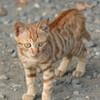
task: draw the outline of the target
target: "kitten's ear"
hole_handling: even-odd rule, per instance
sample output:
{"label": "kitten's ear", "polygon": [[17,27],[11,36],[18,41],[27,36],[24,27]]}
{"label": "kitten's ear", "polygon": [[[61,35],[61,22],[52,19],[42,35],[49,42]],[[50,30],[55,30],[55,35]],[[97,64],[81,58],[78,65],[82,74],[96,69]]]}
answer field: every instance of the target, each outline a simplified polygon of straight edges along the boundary
{"label": "kitten's ear", "polygon": [[15,37],[18,37],[26,32],[26,26],[24,25],[25,24],[19,21],[16,21],[14,25],[14,29]]}
{"label": "kitten's ear", "polygon": [[40,27],[39,27],[41,32],[46,33],[49,31],[49,18],[46,18],[40,22]]}

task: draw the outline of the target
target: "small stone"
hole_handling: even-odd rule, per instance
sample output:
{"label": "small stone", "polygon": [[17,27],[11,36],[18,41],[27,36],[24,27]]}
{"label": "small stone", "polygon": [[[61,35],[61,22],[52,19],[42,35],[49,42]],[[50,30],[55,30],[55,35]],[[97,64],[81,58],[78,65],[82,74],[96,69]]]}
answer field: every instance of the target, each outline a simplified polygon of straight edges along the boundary
{"label": "small stone", "polygon": [[8,21],[4,21],[3,24],[8,25]]}
{"label": "small stone", "polygon": [[72,78],[67,78],[65,82],[65,83],[70,84],[71,84],[72,80]]}
{"label": "small stone", "polygon": [[4,94],[0,93],[0,99],[5,99],[6,96]]}
{"label": "small stone", "polygon": [[21,11],[21,12],[18,13],[18,16],[21,17],[22,20],[22,17],[26,17],[26,12]]}
{"label": "small stone", "polygon": [[94,1],[92,4],[94,7],[98,5],[99,3],[99,1]]}
{"label": "small stone", "polygon": [[27,21],[28,24],[32,24],[34,22],[29,18]]}
{"label": "small stone", "polygon": [[82,93],[85,94],[86,92],[85,88],[84,90],[83,88]]}
{"label": "small stone", "polygon": [[11,48],[9,50],[8,48],[8,53],[12,54],[12,52],[13,54],[15,50]]}
{"label": "small stone", "polygon": [[46,16],[46,14],[48,13],[44,12],[43,11],[42,16]]}
{"label": "small stone", "polygon": [[100,72],[97,76],[97,78],[100,78]]}
{"label": "small stone", "polygon": [[55,14],[54,17],[57,17],[58,15],[59,14]]}
{"label": "small stone", "polygon": [[9,77],[5,75],[1,75],[0,78],[2,80],[8,80],[9,78]]}
{"label": "small stone", "polygon": [[98,51],[98,48],[94,48],[93,51],[96,52]]}
{"label": "small stone", "polygon": [[70,96],[67,96],[63,99],[65,100],[69,100],[70,98]]}
{"label": "small stone", "polygon": [[69,77],[72,76],[72,73],[68,72],[68,75]]}
{"label": "small stone", "polygon": [[58,85],[62,84],[62,81],[56,79],[56,85]]}
{"label": "small stone", "polygon": [[73,94],[74,95],[79,95],[79,92],[78,91],[74,91]]}
{"label": "small stone", "polygon": [[24,16],[20,18],[21,21],[22,19],[24,23],[26,19],[27,20],[26,16]]}
{"label": "small stone", "polygon": [[6,21],[6,18],[5,17],[1,17],[0,20],[0,22],[4,23],[2,22]]}
{"label": "small stone", "polygon": [[63,9],[64,10],[63,6],[61,4],[57,4],[56,6],[55,4],[56,9],[60,9],[58,10]]}
{"label": "small stone", "polygon": [[5,64],[3,63],[5,62],[1,62],[1,65]]}
{"label": "small stone", "polygon": [[40,17],[42,16],[36,16],[34,19],[35,23],[39,22],[42,18]]}
{"label": "small stone", "polygon": [[12,86],[10,87],[15,88],[21,88],[21,85],[17,84],[12,84]]}
{"label": "small stone", "polygon": [[73,79],[72,82],[72,84],[80,84],[80,80],[78,79]]}
{"label": "small stone", "polygon": [[13,90],[12,86],[10,89]]}
{"label": "small stone", "polygon": [[35,3],[34,6],[36,8],[40,8],[40,5],[37,3]]}
{"label": "small stone", "polygon": [[[94,18],[90,18],[89,20],[89,14],[87,17],[87,22],[89,23],[94,21]],[[90,27],[93,28],[91,30],[94,28]]]}
{"label": "small stone", "polygon": [[14,38],[14,33],[10,33],[10,38]]}
{"label": "small stone", "polygon": [[99,54],[98,56],[94,56],[95,59],[100,59],[100,58]]}
{"label": "small stone", "polygon": [[82,87],[82,85],[80,84],[73,84],[73,88],[78,89]]}
{"label": "small stone", "polygon": [[13,91],[17,91],[19,89],[15,88],[14,87]]}
{"label": "small stone", "polygon": [[99,33],[100,31],[99,29],[97,29],[94,31]]}
{"label": "small stone", "polygon": [[93,77],[96,78],[97,76],[97,72],[93,72]]}
{"label": "small stone", "polygon": [[85,77],[88,79],[92,79],[92,76],[88,75]]}
{"label": "small stone", "polygon": [[94,45],[92,41],[89,42],[88,41],[86,45],[89,47],[94,47]]}
{"label": "small stone", "polygon": [[99,85],[94,86],[97,88],[99,88]]}
{"label": "small stone", "polygon": [[50,3],[52,1],[50,0],[43,0],[47,3]]}
{"label": "small stone", "polygon": [[41,80],[37,80],[37,83],[41,83]]}
{"label": "small stone", "polygon": [[85,4],[79,3],[77,3],[76,6],[77,9],[83,10],[88,8],[92,8],[94,6],[92,5]]}
{"label": "small stone", "polygon": [[59,99],[54,99],[57,100],[64,100],[61,98],[57,98]]}
{"label": "small stone", "polygon": [[38,84],[38,87],[41,87],[41,84]]}
{"label": "small stone", "polygon": [[12,55],[13,58],[16,58],[17,56],[17,52],[14,52]]}
{"label": "small stone", "polygon": [[89,100],[89,96],[84,97]]}
{"label": "small stone", "polygon": [[95,16],[94,21],[95,24],[99,24],[100,22],[100,18],[97,16]]}
{"label": "small stone", "polygon": [[10,71],[10,68],[8,68],[7,67],[6,72]]}
{"label": "small stone", "polygon": [[0,16],[6,16],[7,14],[7,10],[4,8],[0,8]]}
{"label": "small stone", "polygon": [[19,7],[18,6],[17,11],[22,11],[22,9],[23,8]]}
{"label": "small stone", "polygon": [[54,85],[56,85],[56,81],[57,82],[55,78],[53,81]]}
{"label": "small stone", "polygon": [[95,54],[96,56],[100,55],[100,52],[96,52]]}
{"label": "small stone", "polygon": [[2,87],[7,86],[2,82],[0,82],[0,87]]}

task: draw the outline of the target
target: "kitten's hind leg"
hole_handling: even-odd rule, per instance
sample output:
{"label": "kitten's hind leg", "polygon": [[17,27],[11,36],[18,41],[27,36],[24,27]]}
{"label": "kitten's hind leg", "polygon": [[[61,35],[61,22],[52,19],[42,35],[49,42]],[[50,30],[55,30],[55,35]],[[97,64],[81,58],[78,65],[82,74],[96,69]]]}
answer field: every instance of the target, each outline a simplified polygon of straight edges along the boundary
{"label": "kitten's hind leg", "polygon": [[82,58],[79,58],[78,63],[78,64],[75,71],[73,73],[73,77],[78,78],[78,77],[82,77],[84,75],[85,71],[85,65],[86,57]]}
{"label": "kitten's hind leg", "polygon": [[70,57],[64,57],[59,67],[57,68],[59,69],[55,69],[55,75],[58,76],[62,76],[66,73],[68,64],[71,62],[72,58],[72,56],[68,56]]}

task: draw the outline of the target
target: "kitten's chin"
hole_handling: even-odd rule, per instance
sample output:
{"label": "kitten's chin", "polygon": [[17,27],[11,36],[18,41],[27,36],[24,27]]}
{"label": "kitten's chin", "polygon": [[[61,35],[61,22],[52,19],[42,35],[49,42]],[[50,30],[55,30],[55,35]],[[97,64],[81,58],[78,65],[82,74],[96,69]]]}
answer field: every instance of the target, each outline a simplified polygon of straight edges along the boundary
{"label": "kitten's chin", "polygon": [[38,57],[38,55],[33,55],[35,56],[30,56],[31,59],[34,59]]}
{"label": "kitten's chin", "polygon": [[41,53],[36,54],[38,55],[34,55],[28,56],[29,58],[34,59],[38,58],[41,54]]}

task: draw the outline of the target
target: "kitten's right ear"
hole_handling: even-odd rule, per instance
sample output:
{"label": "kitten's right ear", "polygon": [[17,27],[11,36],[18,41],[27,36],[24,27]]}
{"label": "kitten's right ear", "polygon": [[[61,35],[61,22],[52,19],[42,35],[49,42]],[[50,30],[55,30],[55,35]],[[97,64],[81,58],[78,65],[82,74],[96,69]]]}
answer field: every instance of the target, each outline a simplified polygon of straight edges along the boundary
{"label": "kitten's right ear", "polygon": [[14,28],[15,38],[18,37],[26,32],[26,26],[24,25],[25,24],[19,21],[16,21],[14,25]]}

